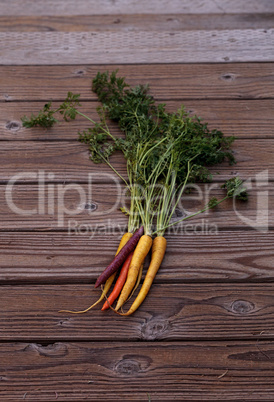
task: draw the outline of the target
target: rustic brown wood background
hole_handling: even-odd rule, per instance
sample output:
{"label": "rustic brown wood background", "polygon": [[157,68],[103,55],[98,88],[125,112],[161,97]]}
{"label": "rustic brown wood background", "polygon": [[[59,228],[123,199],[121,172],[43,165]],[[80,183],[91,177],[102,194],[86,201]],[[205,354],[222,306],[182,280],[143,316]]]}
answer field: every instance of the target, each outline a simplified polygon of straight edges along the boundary
{"label": "rustic brown wood background", "polygon": [[[105,401],[224,400],[259,401],[274,400],[274,223],[273,219],[274,141],[274,2],[270,0],[170,0],[114,0],[0,0],[0,145],[0,288],[1,308],[0,335],[0,401],[69,401],[100,400]],[[210,235],[192,230],[185,234],[183,225],[178,232],[168,236],[167,254],[148,298],[132,317],[124,318],[95,309],[85,315],[58,314],[60,308],[83,309],[97,299],[99,293],[92,288],[96,277],[108,263],[119,242],[119,227],[124,227],[127,222],[117,209],[108,215],[118,190],[106,175],[108,168],[91,164],[86,146],[77,142],[77,131],[86,128],[85,119],[78,118],[68,125],[63,122],[52,130],[23,129],[19,117],[39,110],[47,100],[61,102],[69,90],[81,94],[83,111],[96,118],[96,97],[90,90],[91,81],[97,71],[117,69],[133,84],[150,82],[152,94],[172,111],[183,102],[190,114],[197,114],[227,135],[237,135],[234,149],[238,164],[234,166],[223,165],[210,191],[210,195],[220,195],[219,183],[237,173],[247,179],[268,168],[269,182],[264,188],[253,184],[248,205],[238,205],[239,213],[254,221],[258,211],[258,196],[263,202],[263,209],[269,207],[269,231],[261,231],[245,223],[233,211],[231,202],[227,202],[204,218],[218,227],[218,232]],[[63,223],[58,220],[56,188],[75,182],[87,190],[88,173],[99,173],[93,185],[92,204],[82,205],[76,192],[66,191],[65,208],[78,208],[77,222],[94,227],[110,224],[117,232],[75,235],[68,232],[69,216],[65,214]],[[13,202],[24,210],[38,207],[38,170],[45,172],[47,197],[44,214],[19,215],[9,207],[6,183],[15,175],[25,171],[28,175],[19,177],[12,190]],[[124,172],[125,168],[121,157],[113,157],[113,164]],[[204,203],[196,199],[194,209]]]}

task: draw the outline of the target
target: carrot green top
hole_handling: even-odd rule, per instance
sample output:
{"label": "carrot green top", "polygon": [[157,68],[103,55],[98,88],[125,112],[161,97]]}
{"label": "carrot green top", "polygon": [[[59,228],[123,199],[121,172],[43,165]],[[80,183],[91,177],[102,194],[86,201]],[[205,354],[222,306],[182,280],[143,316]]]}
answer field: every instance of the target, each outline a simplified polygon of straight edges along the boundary
{"label": "carrot green top", "polygon": [[[80,106],[79,99],[80,95],[69,92],[64,102],[56,109],[52,109],[51,103],[47,103],[41,111],[36,116],[32,114],[28,119],[25,115],[22,119],[24,127],[32,127],[38,125],[45,127],[50,127],[58,121],[54,116],[59,112],[66,121],[73,119],[79,114],[90,122],[93,126],[79,134],[79,139],[89,146],[91,160],[95,163],[106,163],[119,177],[126,184],[130,197],[130,207],[121,208],[129,217],[128,230],[132,232],[142,223],[146,234],[150,235],[154,234],[163,235],[167,228],[191,216],[187,216],[177,221],[170,222],[175,210],[189,182],[204,182],[213,179],[208,167],[221,163],[227,159],[232,165],[235,161],[231,148],[234,137],[225,137],[221,131],[209,129],[207,124],[197,116],[191,117],[182,106],[177,112],[169,113],[164,104],[157,104],[149,92],[149,87],[142,85],[131,87],[115,71],[110,74],[98,72],[92,83],[92,89],[97,94],[102,106],[97,109],[99,120],[95,121],[78,110]],[[236,177],[226,183],[227,195],[221,200],[213,199],[203,208],[192,216],[216,205],[237,192],[238,198],[247,199],[247,194],[240,179]],[[111,156],[118,151],[122,152],[125,158],[127,166],[127,178],[123,177],[120,172],[115,169],[110,160]],[[111,133],[107,123],[109,119],[117,122],[124,134],[123,138]],[[152,229],[155,216],[156,218],[156,232]]]}

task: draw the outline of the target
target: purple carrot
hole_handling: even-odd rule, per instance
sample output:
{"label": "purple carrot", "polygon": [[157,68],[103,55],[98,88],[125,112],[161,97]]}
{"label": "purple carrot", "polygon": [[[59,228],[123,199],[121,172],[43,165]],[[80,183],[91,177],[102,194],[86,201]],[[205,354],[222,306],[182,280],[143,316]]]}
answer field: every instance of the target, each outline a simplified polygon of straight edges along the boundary
{"label": "purple carrot", "polygon": [[95,284],[95,288],[99,287],[101,284],[105,283],[108,278],[115,272],[119,269],[119,267],[123,264],[130,253],[135,249],[140,238],[143,234],[144,232],[144,228],[142,225],[133,235],[125,245],[115,257],[111,263],[98,278]]}

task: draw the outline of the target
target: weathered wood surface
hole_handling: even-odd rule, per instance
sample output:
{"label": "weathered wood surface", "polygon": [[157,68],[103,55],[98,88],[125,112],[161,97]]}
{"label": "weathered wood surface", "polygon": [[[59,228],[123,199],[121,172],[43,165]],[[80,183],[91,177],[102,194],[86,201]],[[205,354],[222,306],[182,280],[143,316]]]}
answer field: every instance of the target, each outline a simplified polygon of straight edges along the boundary
{"label": "weathered wood surface", "polygon": [[274,29],[236,29],[234,30],[204,30],[165,32],[149,32],[145,31],[131,32],[18,32],[0,32],[0,40],[3,45],[1,51],[1,65],[44,65],[87,64],[118,64],[166,63],[221,62],[253,62],[274,61]]}
{"label": "weathered wood surface", "polygon": [[[66,283],[87,283],[94,282],[102,271],[109,263],[116,251],[121,233],[85,233],[78,228],[69,233],[47,232],[0,232],[0,280],[1,284],[14,283],[38,283],[42,284],[49,283],[57,284]],[[257,231],[218,231],[218,233],[211,232],[205,227],[200,227],[200,232],[196,232],[189,230],[177,236],[173,234],[167,236],[168,246],[164,261],[155,279],[155,283],[173,283],[176,277],[176,283],[187,282],[261,282],[274,280],[273,262],[274,254],[274,231],[264,233]]]}
{"label": "weathered wood surface", "polygon": [[1,389],[0,396],[5,401],[23,400],[66,401],[101,400],[105,401],[122,400],[150,401],[179,400],[218,400],[265,401],[274,399],[273,372],[274,346],[270,341],[257,341],[251,342],[210,342],[206,344],[200,342],[170,343],[160,341],[155,349],[155,344],[147,343],[75,343],[65,343],[61,342],[45,345],[33,343],[0,344]]}
{"label": "weathered wood surface", "polygon": [[[150,83],[150,93],[158,100],[168,100],[177,99],[181,100],[194,99],[255,99],[274,98],[274,73],[273,66],[268,63],[258,63],[246,64],[232,63],[228,65],[222,64],[209,64],[139,65],[87,66],[83,65],[71,66],[0,66],[0,99],[6,102],[13,101],[29,101],[33,100],[37,101],[60,100],[64,99],[69,90],[75,93],[81,93],[81,100],[97,100],[96,96],[91,90],[91,83],[98,71],[112,71],[119,69],[119,76],[125,76],[127,81],[130,85],[145,84]],[[16,105],[15,111],[20,114],[20,109],[24,105]],[[1,111],[5,110],[5,106],[1,105]],[[237,102],[229,103],[230,107]],[[230,118],[234,118],[232,112]],[[256,107],[260,107],[257,102]]]}
{"label": "weathered wood surface", "polygon": [[190,14],[173,14],[128,14],[104,15],[104,18],[100,15],[86,15],[52,16],[13,16],[12,20],[6,16],[0,16],[0,31],[5,32],[44,32],[61,31],[80,32],[84,31],[103,32],[109,31],[113,32],[120,31],[165,31],[200,30],[233,29],[268,29],[273,28],[273,21],[274,15],[269,13],[261,14]]}
{"label": "weathered wood surface", "polygon": [[[79,230],[100,231],[126,231],[128,219],[120,210],[121,207],[129,207],[129,198],[124,185],[108,183],[76,184],[43,184],[39,186],[34,184],[23,185],[19,184],[12,187],[0,186],[0,230],[18,229],[16,230],[35,229],[64,230],[79,227]],[[238,201],[233,204],[233,200],[226,200],[213,210],[209,210],[174,227],[173,232],[184,230],[197,230],[201,230],[200,225],[207,225],[209,230],[214,233],[221,228],[252,228],[263,229],[268,227],[274,227],[274,218],[270,211],[274,208],[273,184],[261,181],[251,184],[250,196],[248,203]],[[193,214],[205,207],[213,196],[220,200],[227,194],[220,187],[220,183],[211,183],[205,185],[201,184],[194,187],[191,194],[184,194],[182,201],[178,203],[175,215],[171,222],[178,220],[185,214]]]}
{"label": "weathered wood surface", "polygon": [[[1,303],[0,346],[0,399],[4,401],[31,400],[35,401],[130,400],[218,400],[265,401],[274,399],[273,372],[274,297],[273,270],[274,251],[273,190],[273,120],[274,70],[269,61],[274,61],[274,3],[267,0],[245,2],[236,0],[175,0],[168,3],[163,1],[107,0],[65,0],[0,0],[0,100],[1,104],[0,117],[0,299]],[[168,235],[167,253],[147,299],[136,314],[128,318],[95,309],[85,315],[59,314],[58,309],[84,309],[95,301],[101,292],[92,285],[113,256],[126,221],[117,206],[109,213],[118,190],[104,173],[112,173],[108,168],[90,163],[87,147],[77,142],[77,132],[88,126],[81,117],[68,125],[63,123],[51,130],[23,129],[20,122],[21,115],[37,111],[49,100],[62,101],[69,90],[81,94],[83,110],[95,118],[96,96],[90,91],[91,81],[97,71],[117,69],[132,85],[149,82],[155,99],[166,102],[168,110],[176,110],[182,102],[191,114],[198,114],[213,128],[220,128],[225,134],[239,137],[234,147],[238,165],[218,167],[220,174],[210,191],[204,192],[202,199],[188,200],[184,205],[187,210],[196,209],[209,200],[204,197],[221,196],[220,182],[236,174],[253,179],[249,204],[236,207],[243,219],[235,214],[230,200],[208,215],[201,216]],[[6,183],[15,173],[28,173],[18,178],[12,194],[15,205],[25,210],[38,207],[38,214],[22,215],[10,208]],[[270,232],[257,231],[252,226],[258,213],[265,213],[268,200]],[[67,232],[68,218],[83,224],[76,234]],[[255,182],[256,174],[268,169],[270,183]],[[68,183],[76,183],[86,195],[82,200],[73,188],[64,192]],[[115,156],[112,163],[125,175],[125,166],[120,156]],[[40,207],[37,181],[44,175],[46,184],[44,193],[40,191]],[[94,173],[91,198],[87,190],[88,173]],[[80,213],[69,217],[66,208]],[[57,207],[59,193],[59,218]]]}
{"label": "weathered wood surface", "polygon": [[145,0],[140,0],[137,2],[133,0],[115,0],[117,1],[102,0],[99,2],[95,0],[77,0],[77,7],[74,0],[47,0],[46,6],[44,0],[14,0],[11,2],[8,0],[0,0],[0,13],[4,16],[13,16],[14,14],[18,16],[31,15],[35,16],[46,15],[68,16],[73,15],[95,15],[138,14],[164,14],[168,13],[199,14],[221,14],[231,13],[235,14],[252,13],[274,13],[274,6],[272,2],[268,0],[259,0],[261,1],[251,0],[249,2],[233,0],[209,0],[205,1],[199,0],[194,0],[190,2],[186,0],[173,0],[168,3],[168,8],[165,0],[152,0],[148,2]]}
{"label": "weathered wood surface", "polygon": [[[187,111],[192,115],[196,115],[202,118],[204,121],[209,123],[209,128],[222,130],[224,134],[228,136],[233,135],[240,139],[249,138],[257,138],[261,139],[266,138],[273,138],[274,128],[274,118],[273,113],[274,103],[274,99],[265,99],[263,100],[196,100],[164,101],[167,110],[172,112],[178,110],[183,103]],[[37,113],[44,105],[45,102],[8,102],[1,105],[0,116],[0,140],[40,140],[74,140],[77,149],[78,132],[86,129],[93,125],[81,116],[77,116],[75,120],[68,123],[61,120],[59,124],[50,129],[44,129],[40,127],[29,129],[22,127],[21,118],[24,115],[31,116],[31,113]],[[86,114],[95,121],[99,120],[96,108],[99,104],[98,102],[82,102],[81,112]],[[117,125],[111,122],[109,126],[111,131],[117,134],[120,132]],[[24,142],[24,144],[31,149],[31,143]],[[235,149],[239,146],[240,140],[235,143]],[[62,152],[62,144],[55,145],[60,147],[59,152]],[[53,108],[59,104],[54,102]],[[2,150],[6,143],[2,142]]]}
{"label": "weathered wood surface", "polygon": [[152,286],[149,296],[144,302],[139,310],[129,317],[122,317],[111,311],[102,312],[99,305],[86,314],[59,313],[59,309],[83,310],[96,301],[101,293],[99,289],[95,290],[93,284],[87,285],[52,285],[30,286],[2,286],[0,296],[2,309],[0,327],[0,340],[35,341],[39,342],[49,340],[85,340],[110,341],[117,340],[121,341],[140,340],[180,340],[245,339],[272,338],[274,329],[274,284],[197,284],[173,284],[163,285],[159,284]]}
{"label": "weathered wood surface", "polygon": [[[1,141],[0,158],[1,158],[0,173],[0,182],[5,183],[12,178],[18,182],[37,182],[39,170],[45,170],[45,182],[59,182],[63,183],[76,182],[88,183],[90,173],[92,176],[92,180],[98,182],[112,182],[116,176],[108,166],[104,164],[100,165],[92,163],[89,158],[89,152],[86,145],[82,144],[77,141],[30,141],[26,142],[20,141]],[[269,179],[273,178],[274,172],[274,162],[273,158],[274,146],[272,139],[256,139],[256,146],[254,146],[254,141],[238,139],[234,146],[235,154],[238,164],[231,166],[226,162],[219,166],[211,169],[212,173],[220,172],[217,177],[218,181],[226,180],[237,174],[241,175],[243,179],[254,178],[256,174],[260,173],[264,170],[268,169]],[[120,155],[114,155],[111,160],[114,166],[121,174],[126,176],[125,162]],[[13,175],[18,175],[15,179]]]}

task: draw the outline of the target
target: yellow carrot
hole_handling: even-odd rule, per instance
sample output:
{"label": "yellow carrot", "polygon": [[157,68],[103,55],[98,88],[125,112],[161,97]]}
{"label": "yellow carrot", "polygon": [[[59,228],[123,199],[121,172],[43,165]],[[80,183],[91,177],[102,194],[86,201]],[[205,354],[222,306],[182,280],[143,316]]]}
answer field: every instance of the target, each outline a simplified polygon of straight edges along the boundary
{"label": "yellow carrot", "polygon": [[115,310],[118,311],[127,300],[135,284],[141,267],[151,247],[152,243],[152,238],[148,235],[143,235],[140,239],[136,248],[134,252],[128,273],[127,279],[125,284],[123,288],[117,303]]}
{"label": "yellow carrot", "polygon": [[126,303],[131,299],[139,285],[141,281],[143,270],[143,265],[145,264],[142,264],[139,271],[136,283],[129,297],[126,301]]}
{"label": "yellow carrot", "polygon": [[126,316],[130,315],[137,310],[144,300],[150,289],[154,279],[160,267],[164,257],[166,249],[166,239],[162,236],[157,236],[153,241],[151,261],[145,278],[142,286],[138,295],[130,308],[127,313],[121,314]]}
{"label": "yellow carrot", "polygon": [[[107,280],[102,291],[102,293],[100,297],[96,302],[86,309],[81,311],[76,311],[64,310],[58,311],[61,312],[76,314],[80,314],[88,312],[90,310],[102,301],[109,290],[115,278],[116,272],[110,276]],[[129,232],[126,232],[122,237],[118,248],[116,254],[116,256],[119,252],[124,246],[132,236],[133,234]]]}

